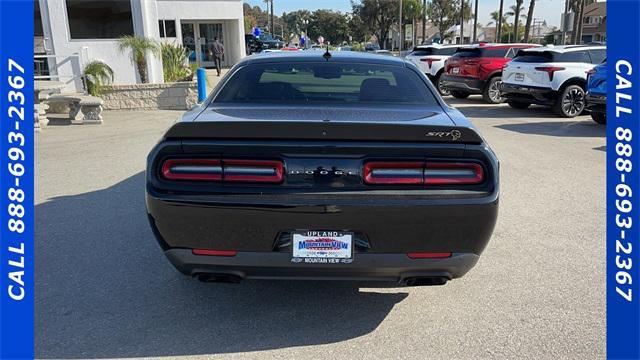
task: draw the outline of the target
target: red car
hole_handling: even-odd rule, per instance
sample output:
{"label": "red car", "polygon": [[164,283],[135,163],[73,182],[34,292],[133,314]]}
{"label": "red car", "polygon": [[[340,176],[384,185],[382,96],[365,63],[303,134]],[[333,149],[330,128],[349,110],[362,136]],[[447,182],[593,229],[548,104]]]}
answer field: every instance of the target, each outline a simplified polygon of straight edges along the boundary
{"label": "red car", "polygon": [[442,86],[450,91],[452,96],[459,98],[466,98],[471,94],[481,94],[486,102],[494,104],[504,101],[499,90],[503,66],[512,59],[519,50],[539,46],[534,44],[477,44],[458,48],[454,54],[445,61],[444,73],[441,80]]}

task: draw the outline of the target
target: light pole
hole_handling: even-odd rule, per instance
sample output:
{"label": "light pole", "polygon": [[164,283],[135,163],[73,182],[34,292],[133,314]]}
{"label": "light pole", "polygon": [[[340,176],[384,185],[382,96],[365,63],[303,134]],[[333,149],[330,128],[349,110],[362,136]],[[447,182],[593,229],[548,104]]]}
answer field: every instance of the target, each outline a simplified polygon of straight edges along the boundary
{"label": "light pole", "polygon": [[464,4],[465,0],[461,0],[460,27],[460,44],[464,44]]}
{"label": "light pole", "polygon": [[402,35],[402,26],[403,20],[402,16],[403,16],[402,12],[403,8],[403,1],[401,0],[399,2],[399,32],[398,30],[399,36],[399,52],[401,52],[403,47],[404,35],[403,33]]}
{"label": "light pole", "polygon": [[475,0],[475,5],[474,22],[473,37],[473,41],[474,43],[477,42],[477,26],[478,8],[478,0]]}
{"label": "light pole", "polygon": [[503,19],[503,10],[504,0],[500,0],[499,12],[498,25],[496,37],[496,42],[501,43],[502,28],[503,24],[502,25]]}

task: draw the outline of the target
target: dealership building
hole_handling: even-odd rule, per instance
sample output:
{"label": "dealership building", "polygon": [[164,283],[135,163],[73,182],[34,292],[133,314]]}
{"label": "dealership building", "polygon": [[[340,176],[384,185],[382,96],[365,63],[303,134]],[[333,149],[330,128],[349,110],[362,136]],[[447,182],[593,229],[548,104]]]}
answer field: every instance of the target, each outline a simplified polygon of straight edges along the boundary
{"label": "dealership building", "polygon": [[[124,35],[134,35],[169,43],[181,44],[189,50],[189,61],[205,67],[213,66],[210,48],[215,37],[226,46],[222,66],[231,66],[245,55],[244,28],[242,0],[35,0],[35,35],[34,42],[36,79],[61,81],[66,84],[65,91],[82,91],[81,73],[84,65],[93,60],[101,60],[111,67],[115,74],[115,84],[135,84],[140,82],[129,52],[122,53],[118,49],[118,38]],[[158,56],[149,55],[147,61],[148,65],[149,83],[163,83],[162,63]]]}

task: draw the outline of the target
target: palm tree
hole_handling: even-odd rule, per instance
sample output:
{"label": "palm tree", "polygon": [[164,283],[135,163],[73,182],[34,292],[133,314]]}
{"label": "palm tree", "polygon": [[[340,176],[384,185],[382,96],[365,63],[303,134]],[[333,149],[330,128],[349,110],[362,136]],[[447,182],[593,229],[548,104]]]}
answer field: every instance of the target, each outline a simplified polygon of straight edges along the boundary
{"label": "palm tree", "polygon": [[[266,11],[267,23],[266,29],[267,33],[273,33],[273,32],[270,27],[270,22],[271,22],[269,14],[269,8],[270,4],[272,7],[272,1],[270,0],[263,0],[267,7]],[[273,27],[273,24],[271,24],[271,27]]]}
{"label": "palm tree", "polygon": [[516,4],[509,7],[511,10],[504,15],[510,16],[514,16],[514,41],[517,42],[519,41],[518,35],[520,23],[520,19],[524,18],[524,14],[520,15],[523,9],[523,0],[516,0]]}
{"label": "palm tree", "polygon": [[114,81],[114,71],[105,63],[99,60],[95,60],[88,63],[83,70],[83,78],[85,82],[88,93],[93,96],[99,96],[102,94],[104,86]]}
{"label": "palm tree", "polygon": [[529,37],[531,32],[531,28],[533,19],[534,8],[535,4],[535,0],[530,0],[527,17],[526,23],[525,27],[524,42],[529,42]]}
{"label": "palm tree", "polygon": [[497,27],[498,25],[498,28],[496,36],[496,40],[499,42],[501,42],[502,29],[503,25],[503,10],[504,0],[500,0],[499,13]]}
{"label": "palm tree", "polygon": [[147,38],[136,36],[123,36],[118,41],[118,48],[121,53],[123,53],[127,50],[131,50],[131,56],[132,60],[135,64],[142,83],[148,83],[147,60],[146,58],[147,54],[157,55],[159,52],[159,47],[156,41]]}
{"label": "palm tree", "polygon": [[494,24],[495,24],[495,41],[498,42],[499,31],[498,30],[500,19],[500,15],[499,11],[493,11],[490,15],[492,20],[488,22],[486,26],[490,26]]}

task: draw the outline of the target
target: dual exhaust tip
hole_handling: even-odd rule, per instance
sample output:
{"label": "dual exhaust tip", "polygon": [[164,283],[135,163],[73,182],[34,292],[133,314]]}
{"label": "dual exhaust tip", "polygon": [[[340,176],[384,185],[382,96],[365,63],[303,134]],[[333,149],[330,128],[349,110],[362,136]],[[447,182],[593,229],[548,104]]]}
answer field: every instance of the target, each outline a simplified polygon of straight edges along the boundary
{"label": "dual exhaust tip", "polygon": [[[217,273],[197,273],[192,276],[201,282],[212,283],[230,283],[237,284],[242,281],[242,277],[237,275]],[[411,277],[402,279],[399,283],[400,286],[437,286],[446,284],[449,280],[449,278],[440,276],[441,277]]]}

